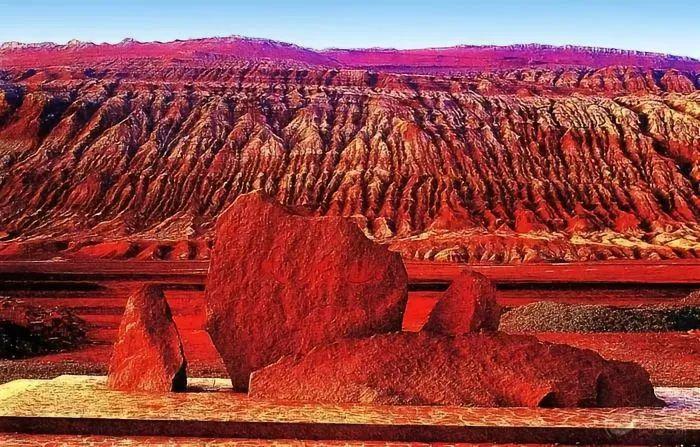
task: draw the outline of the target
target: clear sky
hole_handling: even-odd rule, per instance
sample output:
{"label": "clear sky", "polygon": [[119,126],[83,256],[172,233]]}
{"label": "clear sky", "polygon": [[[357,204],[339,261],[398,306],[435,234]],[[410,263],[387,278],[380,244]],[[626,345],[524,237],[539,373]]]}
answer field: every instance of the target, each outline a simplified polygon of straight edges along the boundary
{"label": "clear sky", "polygon": [[273,1],[135,0],[108,1],[98,0],[28,0],[12,1],[0,0],[0,42],[14,40],[25,42],[52,41],[61,43],[73,38],[98,42],[116,42],[127,36],[146,41],[238,34],[253,37],[263,37],[295,43],[314,48],[337,47],[380,47],[413,48],[462,44],[499,44],[522,43],[575,44],[664,52],[700,58],[700,0],[604,0],[574,1],[536,0],[522,1],[396,0],[346,1],[324,0]]}

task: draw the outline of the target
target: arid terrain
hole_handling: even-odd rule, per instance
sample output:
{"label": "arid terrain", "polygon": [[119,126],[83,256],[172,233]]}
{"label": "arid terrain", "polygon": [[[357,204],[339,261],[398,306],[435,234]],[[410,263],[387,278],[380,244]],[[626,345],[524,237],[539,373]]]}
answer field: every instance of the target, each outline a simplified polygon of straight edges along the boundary
{"label": "arid terrain", "polygon": [[[700,60],[661,54],[585,47],[533,45],[433,48],[417,50],[369,49],[310,49],[275,41],[232,37],[164,42],[81,43],[0,44],[0,294],[30,307],[67,309],[85,323],[87,342],[76,349],[24,358],[0,360],[0,384],[16,379],[53,378],[61,374],[106,374],[127,298],[144,283],[161,285],[182,339],[190,377],[226,377],[227,371],[205,328],[205,281],[216,242],[215,225],[218,217],[241,195],[257,189],[304,215],[350,217],[369,238],[401,254],[408,273],[408,301],[403,320],[403,331],[419,332],[450,282],[466,267],[483,274],[494,283],[496,300],[505,312],[535,303],[591,305],[658,313],[700,287]],[[607,360],[635,361],[647,371],[654,387],[700,387],[700,337],[695,330],[530,331],[537,339],[594,350]]]}
{"label": "arid terrain", "polygon": [[[2,294],[30,303],[49,307],[60,306],[71,309],[89,324],[89,342],[82,349],[23,360],[0,361],[0,379],[5,381],[21,377],[52,377],[59,373],[105,373],[112,346],[127,297],[143,282],[163,285],[181,335],[194,376],[225,376],[225,370],[204,328],[204,284],[208,262],[137,261],[48,262],[1,262]],[[638,262],[515,266],[481,266],[474,268],[497,283],[497,301],[507,309],[538,301],[611,305],[624,308],[646,307],[673,303],[700,287],[700,266],[695,262],[682,261],[659,263],[642,263]],[[639,362],[647,368],[656,386],[700,386],[700,336],[695,332],[595,333],[537,333],[538,338],[594,349],[605,357]],[[450,263],[407,262],[410,281],[409,300],[403,325],[405,330],[414,331],[421,328],[431,310],[449,283],[464,266]]]}
{"label": "arid terrain", "polygon": [[698,253],[700,112],[698,96],[700,61],[650,53],[569,47],[524,46],[502,47],[461,47],[415,51],[331,50],[320,52],[274,41],[232,37],[158,43],[123,42],[115,45],[69,44],[5,44],[0,51],[0,229],[4,240],[1,257],[206,258],[215,218],[240,194],[261,188],[285,204],[309,206],[319,214],[353,216],[367,234],[392,246],[407,258],[478,263],[557,262],[615,259],[662,259],[695,258]]}

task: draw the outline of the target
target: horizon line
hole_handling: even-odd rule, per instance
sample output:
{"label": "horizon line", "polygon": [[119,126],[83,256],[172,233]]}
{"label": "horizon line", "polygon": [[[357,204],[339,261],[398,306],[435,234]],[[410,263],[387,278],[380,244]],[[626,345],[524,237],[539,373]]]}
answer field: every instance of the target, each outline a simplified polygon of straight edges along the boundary
{"label": "horizon line", "polygon": [[491,43],[487,44],[478,44],[460,43],[452,45],[442,46],[408,47],[403,48],[378,46],[366,47],[337,47],[333,46],[320,48],[298,44],[293,42],[264,37],[258,37],[235,34],[228,35],[206,36],[179,38],[168,40],[139,40],[128,35],[120,40],[108,40],[100,42],[71,38],[64,43],[53,41],[35,41],[31,42],[15,40],[0,42],[0,50],[7,49],[3,47],[13,44],[29,47],[43,44],[66,47],[72,43],[93,45],[97,46],[104,45],[118,45],[124,43],[147,44],[168,44],[182,42],[213,39],[229,39],[234,38],[264,41],[282,44],[320,53],[335,51],[408,51],[433,50],[444,50],[456,48],[504,48],[522,46],[535,46],[554,49],[565,49],[602,50],[672,57],[700,62],[700,58],[693,56],[646,50],[582,44],[555,44],[535,42],[514,42],[506,44]]}

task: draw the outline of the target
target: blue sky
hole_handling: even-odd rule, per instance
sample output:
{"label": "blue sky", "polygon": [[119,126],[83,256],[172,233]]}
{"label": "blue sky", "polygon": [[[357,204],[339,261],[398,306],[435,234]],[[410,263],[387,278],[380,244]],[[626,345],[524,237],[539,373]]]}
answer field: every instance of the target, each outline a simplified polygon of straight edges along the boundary
{"label": "blue sky", "polygon": [[159,40],[236,34],[287,41],[314,48],[379,46],[384,47],[413,48],[462,44],[484,44],[537,43],[590,45],[663,52],[700,57],[700,0],[636,1],[620,0],[561,1],[548,0],[510,1],[407,0],[341,1],[269,1],[261,0],[233,1],[163,0],[81,1],[34,0],[12,1],[0,0],[0,42],[12,40],[27,42],[46,41],[65,42],[70,39],[115,42],[125,37],[133,37],[139,40]]}

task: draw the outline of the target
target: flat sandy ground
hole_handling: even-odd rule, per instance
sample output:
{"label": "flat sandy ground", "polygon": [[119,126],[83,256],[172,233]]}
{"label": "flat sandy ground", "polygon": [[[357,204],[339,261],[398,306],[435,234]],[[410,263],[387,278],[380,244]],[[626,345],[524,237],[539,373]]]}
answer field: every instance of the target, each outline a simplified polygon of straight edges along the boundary
{"label": "flat sandy ground", "polygon": [[[0,293],[40,305],[69,307],[88,322],[90,343],[79,350],[21,360],[0,360],[0,383],[17,378],[50,378],[62,374],[105,374],[126,297],[143,281],[161,283],[168,287],[166,295],[183,338],[191,376],[208,377],[223,377],[227,374],[204,329],[204,282],[207,264],[200,261],[92,261],[88,262],[0,262]],[[499,302],[507,308],[541,300],[588,304],[595,303],[629,307],[661,304],[680,298],[700,286],[700,263],[684,261],[658,263],[642,262],[622,262],[579,264],[503,266],[473,266],[497,282]],[[534,334],[541,339],[592,349],[607,358],[639,362],[646,368],[656,386],[700,386],[700,332],[663,332],[659,333],[600,333],[596,334],[552,333]],[[442,263],[408,262],[407,267],[411,281],[408,304],[404,324],[405,330],[418,330],[451,278],[466,266]]]}

